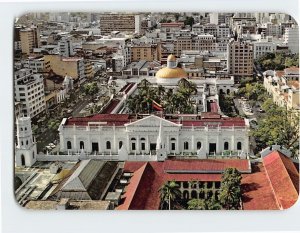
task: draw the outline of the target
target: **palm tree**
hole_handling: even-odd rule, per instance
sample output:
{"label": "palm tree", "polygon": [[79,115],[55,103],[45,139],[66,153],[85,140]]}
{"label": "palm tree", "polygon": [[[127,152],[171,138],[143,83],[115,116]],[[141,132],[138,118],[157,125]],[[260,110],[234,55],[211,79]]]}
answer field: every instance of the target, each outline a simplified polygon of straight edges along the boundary
{"label": "palm tree", "polygon": [[167,181],[159,190],[161,202],[161,207],[166,202],[168,203],[168,207],[170,211],[171,209],[171,201],[174,201],[181,196],[181,193],[179,189],[179,185],[174,181]]}
{"label": "palm tree", "polygon": [[222,178],[220,191],[219,196],[220,203],[224,209],[230,210],[231,209],[239,209],[240,207],[241,195],[242,197],[241,188],[241,180],[242,178],[240,172],[235,168],[227,168],[224,172]]}

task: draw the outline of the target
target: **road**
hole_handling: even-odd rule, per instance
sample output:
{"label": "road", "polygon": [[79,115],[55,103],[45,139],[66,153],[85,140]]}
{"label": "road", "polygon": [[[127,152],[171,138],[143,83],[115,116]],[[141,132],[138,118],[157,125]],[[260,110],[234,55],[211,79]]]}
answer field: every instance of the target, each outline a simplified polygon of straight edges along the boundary
{"label": "road", "polygon": [[74,117],[79,116],[80,111],[87,106],[90,102],[91,101],[90,98],[86,98],[86,96],[84,99],[79,101],[80,102],[77,102],[73,108],[72,116]]}

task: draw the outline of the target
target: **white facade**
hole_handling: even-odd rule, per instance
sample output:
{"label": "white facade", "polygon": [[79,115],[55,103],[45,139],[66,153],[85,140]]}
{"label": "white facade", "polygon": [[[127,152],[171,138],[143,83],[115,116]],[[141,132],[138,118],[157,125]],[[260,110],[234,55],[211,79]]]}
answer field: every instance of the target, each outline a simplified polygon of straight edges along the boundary
{"label": "white facade", "polygon": [[267,53],[271,53],[275,52],[276,48],[276,44],[272,42],[263,42],[257,41],[259,42],[253,42],[253,58],[256,59]]}
{"label": "white facade", "polygon": [[16,166],[24,166],[29,167],[33,165],[35,163],[37,154],[36,142],[34,140],[32,135],[31,124],[31,118],[29,117],[22,117],[16,119],[17,131],[17,144],[15,150],[15,158]]}
{"label": "white facade", "polygon": [[[186,120],[171,121],[152,115],[141,119],[116,126],[108,124],[107,119],[106,121],[90,122],[85,126],[68,123],[68,119],[64,118],[59,128],[60,140],[60,148],[61,152],[72,153],[82,152],[86,153],[104,155],[117,155],[121,149],[123,155],[136,155],[138,161],[142,155],[158,155],[159,153],[170,156],[181,156],[192,155],[201,158],[206,158],[210,155],[220,155],[226,151],[243,154],[244,157],[249,151],[248,125],[238,126],[237,121],[230,126],[225,126],[228,120],[218,119],[204,120],[200,124],[201,120]],[[121,115],[111,115],[112,120],[116,117]],[[238,119],[239,124],[246,120]],[[163,160],[167,158],[157,158],[157,160]],[[193,121],[195,125],[188,123]]]}
{"label": "white facade", "polygon": [[44,96],[45,98],[44,89],[43,76],[40,74],[33,74],[32,70],[28,69],[22,69],[15,72],[15,101],[21,102],[22,106],[22,114],[25,116],[30,116],[31,118],[39,114],[45,110],[45,103]]}
{"label": "white facade", "polygon": [[74,55],[73,46],[73,44],[71,40],[65,37],[63,37],[58,43],[60,55],[64,56],[65,57],[69,57]]}
{"label": "white facade", "polygon": [[34,72],[32,73],[40,73],[44,72],[49,69],[50,69],[50,62],[45,62],[43,57],[41,58],[28,58],[28,59],[24,61],[23,66],[24,64],[24,68],[30,69]]}

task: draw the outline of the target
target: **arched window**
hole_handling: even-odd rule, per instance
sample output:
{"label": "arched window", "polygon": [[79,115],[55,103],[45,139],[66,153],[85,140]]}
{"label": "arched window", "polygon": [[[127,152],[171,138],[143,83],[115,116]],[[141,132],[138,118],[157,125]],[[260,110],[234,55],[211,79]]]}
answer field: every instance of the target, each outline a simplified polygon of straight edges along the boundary
{"label": "arched window", "polygon": [[28,140],[26,140],[26,145],[28,145]]}
{"label": "arched window", "polygon": [[107,150],[111,149],[111,142],[110,141],[106,141],[106,149],[109,149]]}
{"label": "arched window", "polygon": [[23,131],[23,128],[21,126],[20,130]]}
{"label": "arched window", "polygon": [[242,143],[241,142],[237,142],[237,150],[242,150]]}
{"label": "arched window", "polygon": [[197,148],[198,150],[202,148],[200,147],[202,146],[200,141],[198,141],[197,144]]}
{"label": "arched window", "polygon": [[25,131],[27,131],[27,127],[25,127]]}
{"label": "arched window", "polygon": [[205,197],[205,193],[202,189],[199,193],[199,199],[204,199]]}
{"label": "arched window", "polygon": [[123,142],[121,141],[119,141],[119,148],[120,150],[123,145]]}
{"label": "arched window", "polygon": [[198,191],[193,190],[191,193],[191,198],[193,199],[197,199],[197,195],[198,197],[197,192]]}
{"label": "arched window", "polygon": [[35,155],[34,150],[32,154],[33,160],[35,157]]}
{"label": "arched window", "polygon": [[224,150],[228,150],[229,148],[229,143],[228,142],[224,142]]}
{"label": "arched window", "polygon": [[67,149],[72,149],[72,146],[71,141],[67,141]]}
{"label": "arched window", "polygon": [[84,142],[82,141],[80,141],[80,149],[84,149]]}
{"label": "arched window", "polygon": [[134,152],[136,149],[136,143],[134,142],[132,142],[131,147],[131,148]]}
{"label": "arched window", "polygon": [[184,150],[188,150],[189,148],[189,143],[188,142],[184,142]]}
{"label": "arched window", "polygon": [[130,139],[133,141],[137,140],[133,137],[133,138]]}
{"label": "arched window", "polygon": [[183,199],[188,200],[189,198],[189,193],[186,189],[184,192],[183,190]]}
{"label": "arched window", "polygon": [[22,140],[21,143],[22,147],[24,144]]}
{"label": "arched window", "polygon": [[174,151],[176,150],[176,139],[175,138],[171,138],[171,150]]}
{"label": "arched window", "polygon": [[21,156],[21,165],[24,166],[25,166],[25,158],[23,154]]}
{"label": "arched window", "polygon": [[188,187],[189,189],[189,183],[187,182],[183,182],[183,188],[187,189]]}
{"label": "arched window", "polygon": [[141,150],[144,151],[145,149],[145,144],[146,146],[145,142],[145,138],[141,138],[140,141],[141,139]]}

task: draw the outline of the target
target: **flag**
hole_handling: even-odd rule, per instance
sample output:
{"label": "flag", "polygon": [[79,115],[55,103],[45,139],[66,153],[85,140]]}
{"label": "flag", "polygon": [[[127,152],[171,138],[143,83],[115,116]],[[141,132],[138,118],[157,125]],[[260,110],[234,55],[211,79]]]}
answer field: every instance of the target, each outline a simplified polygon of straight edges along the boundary
{"label": "flag", "polygon": [[159,111],[163,111],[163,107],[155,101],[153,99],[152,101],[152,108],[153,108]]}

